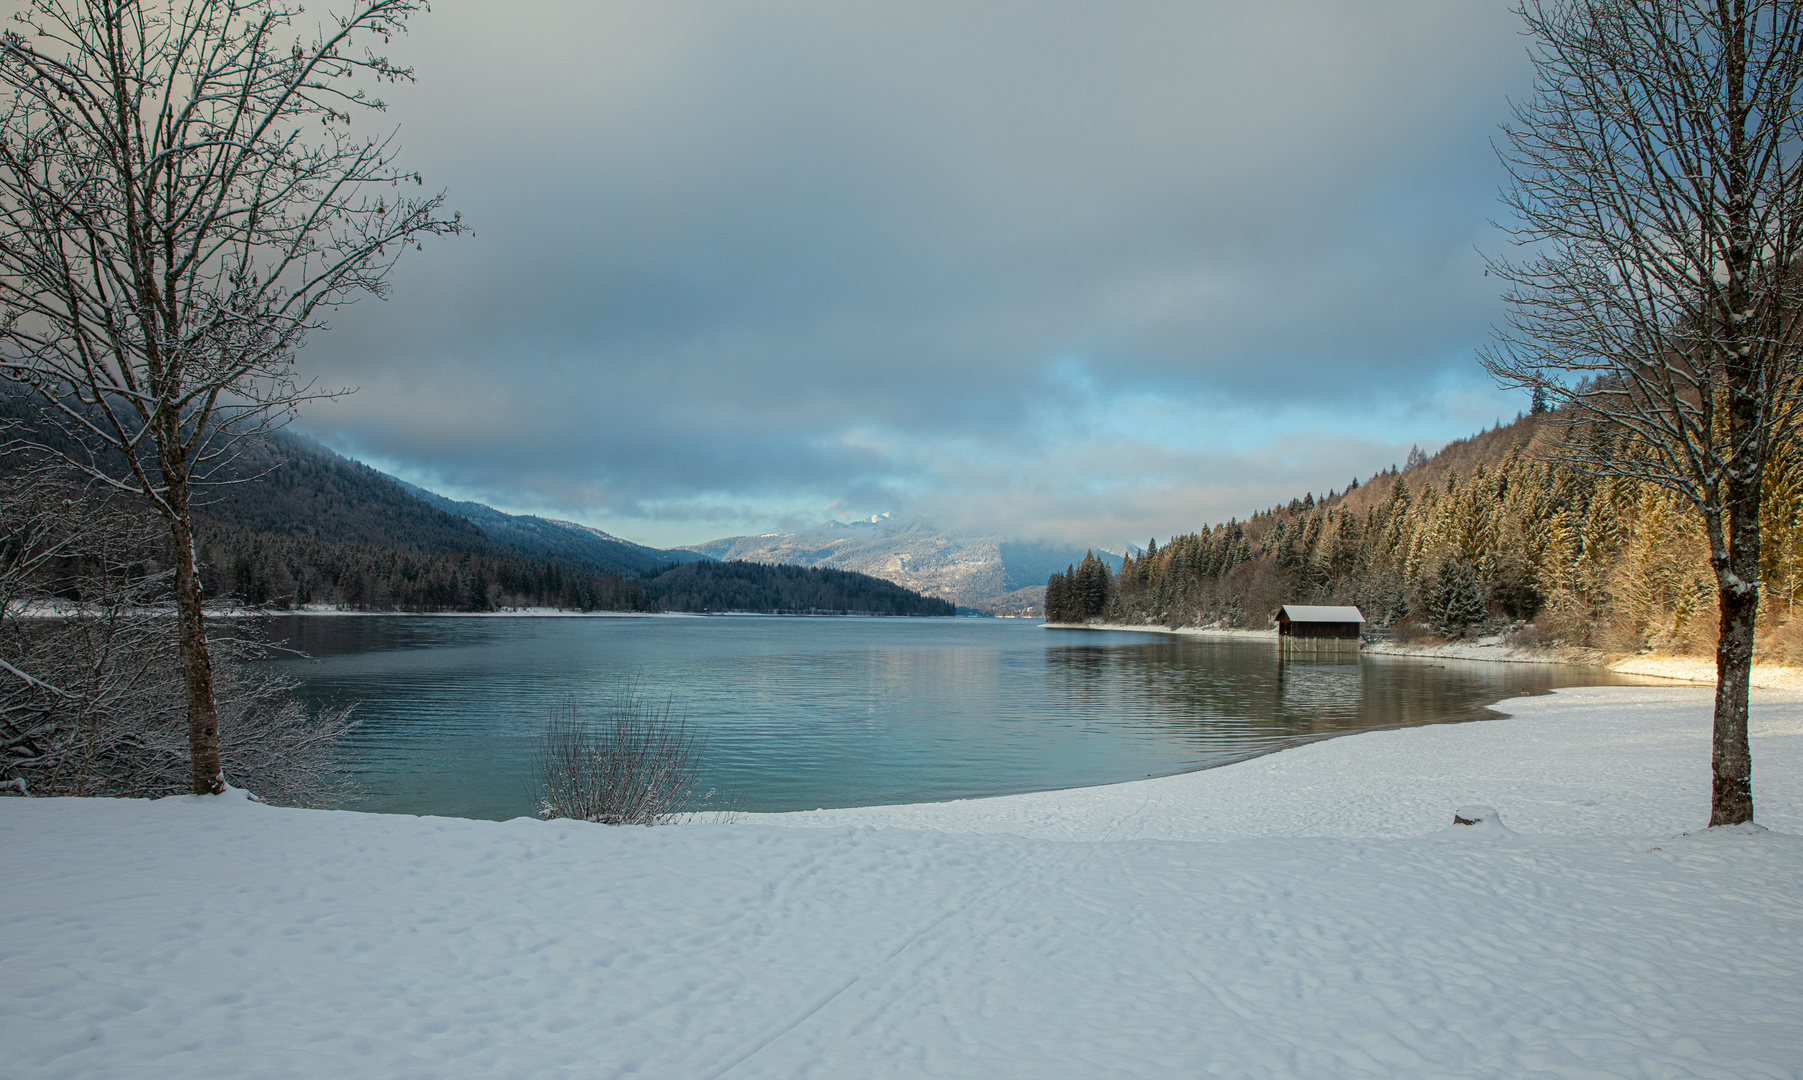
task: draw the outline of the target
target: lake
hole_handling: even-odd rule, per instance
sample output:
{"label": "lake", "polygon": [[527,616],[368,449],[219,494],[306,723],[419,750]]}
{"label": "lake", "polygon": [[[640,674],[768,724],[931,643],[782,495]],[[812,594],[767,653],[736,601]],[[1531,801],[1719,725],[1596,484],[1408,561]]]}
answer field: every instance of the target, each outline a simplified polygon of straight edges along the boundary
{"label": "lake", "polygon": [[351,755],[362,793],[351,809],[501,819],[531,814],[535,796],[532,755],[551,709],[568,705],[597,720],[628,679],[656,704],[667,703],[706,739],[702,788],[717,788],[737,809],[760,812],[954,799],[1118,782],[1223,764],[1314,739],[1372,728],[1484,718],[1490,702],[1556,687],[1641,681],[1588,667],[1427,660],[1373,656],[1341,663],[1279,661],[1274,639],[1164,637],[1130,632],[1045,630],[1029,620],[735,617],[492,617],[305,615],[273,620],[272,636],[312,657],[276,661],[302,680],[302,698],[314,703],[358,703]]}

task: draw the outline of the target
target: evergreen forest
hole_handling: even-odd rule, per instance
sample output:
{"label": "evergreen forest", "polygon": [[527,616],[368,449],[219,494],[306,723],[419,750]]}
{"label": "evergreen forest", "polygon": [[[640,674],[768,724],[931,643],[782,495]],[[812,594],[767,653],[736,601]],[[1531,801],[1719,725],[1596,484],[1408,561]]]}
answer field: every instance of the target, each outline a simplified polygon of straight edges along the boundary
{"label": "evergreen forest", "polygon": [[552,558],[407,551],[367,545],[346,545],[209,525],[203,533],[203,573],[217,593],[243,605],[285,610],[308,604],[363,611],[481,612],[528,607],[581,611],[902,615],[953,616],[953,604],[916,593],[885,580],[850,571],[744,562],[689,562],[631,575]]}
{"label": "evergreen forest", "polygon": [[[1285,603],[1357,605],[1370,625],[1404,636],[1464,637],[1506,631],[1524,643],[1560,644],[1616,652],[1707,653],[1716,641],[1715,587],[1701,524],[1674,496],[1652,485],[1585,474],[1558,463],[1560,439],[1607,437],[1532,415],[1449,445],[1431,458],[1413,453],[1408,463],[1319,498],[1312,493],[1241,520],[1229,520],[1126,556],[1117,574],[1093,555],[1047,581],[1046,610],[1048,621],[1264,629]],[[1793,447],[1766,472],[1760,649],[1764,655],[1803,660],[1803,624],[1791,621],[1803,584],[1803,457]]]}
{"label": "evergreen forest", "polygon": [[637,575],[611,573],[595,566],[513,554],[497,554],[484,538],[477,550],[426,552],[364,544],[342,544],[205,523],[201,531],[202,573],[214,596],[247,606],[284,610],[313,605],[350,610],[424,612],[482,612],[521,607],[546,607],[576,611],[657,611]]}
{"label": "evergreen forest", "polygon": [[907,616],[952,616],[957,611],[950,601],[927,597],[886,580],[851,571],[738,561],[704,561],[683,563],[644,577],[644,586],[653,602],[666,611],[699,613],[729,611],[795,614],[861,614]]}
{"label": "evergreen forest", "polygon": [[[955,607],[877,578],[847,571],[743,563],[676,565],[662,559],[695,557],[689,551],[662,553],[569,526],[532,532],[530,527],[562,525],[414,492],[393,478],[302,438],[276,432],[246,443],[198,496],[195,515],[197,556],[206,596],[211,602],[280,611],[313,606],[362,611],[483,612],[538,606],[573,611],[808,612],[891,615],[952,615]],[[0,395],[0,478],[17,481],[5,513],[19,519],[36,494],[51,499],[50,488],[89,491],[94,511],[147,522],[147,511],[128,500],[102,496],[75,478],[44,470],[38,446],[79,457],[79,448],[53,426],[44,426],[30,399],[12,391]],[[151,527],[132,567],[100,568],[83,556],[52,560],[39,568],[34,586],[67,600],[81,600],[79,582],[102,570],[153,579],[170,565]],[[505,528],[504,539],[444,506],[485,511],[482,518]],[[15,543],[0,529],[0,570],[10,565]],[[594,558],[570,557],[572,550],[595,554]]]}

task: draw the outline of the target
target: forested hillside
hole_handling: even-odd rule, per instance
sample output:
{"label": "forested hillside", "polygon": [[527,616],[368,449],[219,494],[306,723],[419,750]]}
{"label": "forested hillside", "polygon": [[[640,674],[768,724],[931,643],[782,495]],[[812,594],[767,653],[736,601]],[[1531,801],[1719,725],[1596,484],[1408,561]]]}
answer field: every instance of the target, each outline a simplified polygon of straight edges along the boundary
{"label": "forested hillside", "polygon": [[281,610],[309,604],[368,611],[479,612],[525,607],[548,607],[577,611],[650,611],[905,615],[953,615],[953,604],[916,594],[886,581],[853,572],[779,565],[707,562],[679,564],[645,576],[607,573],[591,566],[530,557],[408,552],[368,545],[341,545],[208,525],[202,539],[203,573],[215,597]]}
{"label": "forested hillside", "polygon": [[[1143,555],[1123,561],[1118,575],[1092,560],[1051,577],[1046,591],[1049,620],[1265,627],[1283,603],[1355,604],[1373,625],[1451,637],[1507,628],[1537,640],[1617,651],[1708,651],[1716,637],[1715,587],[1700,522],[1670,494],[1645,484],[1582,475],[1549,460],[1564,426],[1532,416],[1447,446],[1439,454],[1318,498],[1312,493],[1281,507],[1149,545]],[[1762,650],[1768,655],[1803,653],[1803,624],[1790,621],[1803,587],[1803,457],[1793,448],[1768,474],[1764,533]]]}
{"label": "forested hillside", "polygon": [[[364,544],[410,552],[443,553],[471,552],[501,557],[520,554],[466,520],[412,497],[387,475],[304,438],[278,432],[240,444],[241,453],[219,470],[218,483],[199,487],[194,496],[196,516],[215,526],[337,544]],[[79,459],[81,450],[53,427],[43,423],[27,397],[11,390],[0,394],[0,422],[12,434]],[[12,467],[0,460],[0,470]]]}
{"label": "forested hillside", "polygon": [[[595,611],[807,611],[883,614],[953,614],[953,607],[862,574],[791,566],[751,566],[671,575],[669,564],[702,558],[693,552],[652,550],[576,524],[505,514],[480,504],[457,503],[405,484],[303,438],[277,433],[249,443],[196,504],[197,554],[208,599],[285,611],[307,605],[371,611],[477,612],[526,607]],[[0,426],[24,440],[0,452],[0,473],[14,472],[41,456],[26,445],[35,441],[66,452],[75,450],[16,393],[0,394]],[[137,518],[149,513],[136,501],[123,497],[105,501],[117,514]],[[138,572],[153,574],[169,559],[152,555]],[[656,597],[641,578],[642,571],[664,580]]]}
{"label": "forested hillside", "polygon": [[685,549],[656,549],[626,541],[596,529],[569,522],[528,515],[507,514],[480,503],[452,500],[423,488],[401,481],[394,481],[402,490],[427,504],[470,522],[496,541],[508,544],[527,554],[601,566],[616,571],[640,573],[677,562],[691,561],[706,557]]}
{"label": "forested hillside", "polygon": [[367,544],[338,544],[208,524],[201,529],[202,573],[213,598],[282,611],[307,604],[366,611],[479,612],[522,607],[549,607],[575,611],[656,611],[637,575],[612,574],[596,567],[519,555],[497,555],[467,550],[455,553],[410,551]]}
{"label": "forested hillside", "polygon": [[750,612],[812,614],[861,614],[907,616],[949,616],[955,614],[955,605],[948,601],[927,597],[882,579],[850,571],[737,561],[723,562],[689,562],[645,577],[644,585],[654,603],[671,612]]}
{"label": "forested hillside", "polygon": [[206,521],[229,528],[342,545],[368,545],[415,553],[442,554],[468,552],[504,557],[519,553],[465,519],[411,496],[391,477],[302,438],[277,433],[234,466],[241,481],[209,491],[196,510]]}

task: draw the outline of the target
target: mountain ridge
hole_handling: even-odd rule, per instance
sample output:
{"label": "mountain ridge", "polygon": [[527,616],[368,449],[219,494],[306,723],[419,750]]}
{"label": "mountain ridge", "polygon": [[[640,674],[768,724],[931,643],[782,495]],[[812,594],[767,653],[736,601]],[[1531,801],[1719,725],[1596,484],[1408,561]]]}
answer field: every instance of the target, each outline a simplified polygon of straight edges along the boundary
{"label": "mountain ridge", "polygon": [[688,562],[709,557],[687,548],[657,549],[627,541],[592,526],[534,515],[511,515],[479,502],[454,500],[413,483],[390,477],[402,490],[441,510],[470,522],[494,539],[509,544],[529,554],[571,559],[639,573],[663,566]]}
{"label": "mountain ridge", "polygon": [[[851,522],[834,521],[805,530],[723,538],[689,546],[689,550],[717,559],[774,562],[854,571],[885,579],[926,595],[939,597],[970,609],[1000,615],[1037,615],[1042,606],[1044,584],[1050,575],[1083,558],[1088,549],[1019,539],[977,529],[945,530],[929,514],[900,519],[882,514]],[[1118,568],[1119,554],[1096,552]]]}

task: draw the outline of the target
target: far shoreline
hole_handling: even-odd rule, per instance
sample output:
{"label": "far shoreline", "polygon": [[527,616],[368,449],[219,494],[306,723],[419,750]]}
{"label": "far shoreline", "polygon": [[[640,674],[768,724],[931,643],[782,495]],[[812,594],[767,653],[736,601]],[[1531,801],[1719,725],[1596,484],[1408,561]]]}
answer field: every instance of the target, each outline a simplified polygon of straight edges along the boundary
{"label": "far shoreline", "polygon": [[[596,610],[586,611],[544,607],[508,608],[489,611],[424,611],[352,609],[309,605],[287,609],[228,607],[208,608],[204,614],[210,619],[305,617],[493,618],[645,619],[660,618],[684,619],[737,618],[795,618],[812,619],[835,618],[920,620],[927,619],[967,619],[973,617],[958,615],[899,615],[877,612],[770,612],[748,611],[693,612]],[[67,608],[27,605],[8,613],[10,617],[33,619],[67,618],[77,613]]]}
{"label": "far shoreline", "polygon": [[747,611],[692,612],[582,611],[552,608],[510,608],[483,612],[446,611],[367,610],[318,607],[305,607],[285,610],[261,610],[237,609],[208,613],[224,617],[349,616],[362,617],[503,618],[611,618],[634,619],[656,618],[705,619],[726,617],[739,618],[775,618],[946,619],[967,618],[954,615],[898,615],[876,612],[769,612]]}
{"label": "far shoreline", "polygon": [[[1509,645],[1496,636],[1465,642],[1445,642],[1434,644],[1367,643],[1361,648],[1362,655],[1522,664],[1567,665],[1600,668],[1619,674],[1656,678],[1682,684],[1714,686],[1717,678],[1712,658],[1647,654],[1612,657],[1596,650],[1567,647],[1547,648]],[[1266,640],[1275,645],[1279,636],[1275,629],[1264,630],[1099,623],[1071,624],[1046,622],[1040,628],[1052,630],[1083,630],[1146,633],[1178,637]],[[1803,690],[1803,669],[1755,662],[1752,673],[1753,688]]]}

